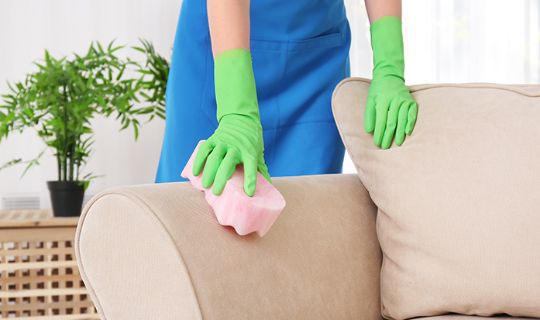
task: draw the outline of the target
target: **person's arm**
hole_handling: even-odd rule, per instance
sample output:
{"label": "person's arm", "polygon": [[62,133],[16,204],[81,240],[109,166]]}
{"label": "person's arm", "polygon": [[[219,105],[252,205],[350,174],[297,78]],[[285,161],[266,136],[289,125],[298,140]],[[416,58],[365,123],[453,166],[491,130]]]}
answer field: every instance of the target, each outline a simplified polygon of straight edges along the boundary
{"label": "person's arm", "polygon": [[249,8],[250,0],[207,0],[208,23],[210,29],[212,48],[214,59],[214,82],[217,111],[218,128],[206,141],[202,143],[196,155],[193,167],[193,174],[197,176],[202,172],[202,186],[208,188],[213,185],[212,192],[217,195],[221,194],[227,182],[234,172],[237,165],[243,165],[244,173],[244,191],[249,196],[253,196],[256,190],[257,172],[259,172],[271,183],[271,179],[264,158],[264,145],[258,105],[255,81],[250,50]]}
{"label": "person's arm", "polygon": [[402,0],[365,0],[365,4],[367,9],[368,17],[371,23],[385,16],[393,16],[401,18],[402,12]]}
{"label": "person's arm", "polygon": [[374,134],[374,143],[385,150],[390,147],[393,141],[399,146],[404,142],[405,136],[411,134],[416,122],[418,106],[405,85],[404,72],[404,54],[401,21],[401,0],[365,0],[366,6],[371,24],[371,42],[373,53],[373,75],[365,110],[364,125],[366,132]]}
{"label": "person's arm", "polygon": [[214,57],[227,50],[243,48],[249,50],[250,46],[249,40],[250,34],[250,18],[249,14],[250,4],[250,0],[207,0],[207,12],[213,53]]}

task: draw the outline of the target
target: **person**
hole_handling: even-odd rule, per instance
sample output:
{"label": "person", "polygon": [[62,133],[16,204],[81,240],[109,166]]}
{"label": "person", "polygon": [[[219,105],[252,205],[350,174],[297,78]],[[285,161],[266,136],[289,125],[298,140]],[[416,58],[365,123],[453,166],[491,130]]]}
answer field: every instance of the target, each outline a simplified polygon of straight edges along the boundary
{"label": "person", "polygon": [[[271,183],[271,176],[341,173],[344,154],[344,149],[331,112],[331,95],[338,82],[349,76],[349,53],[351,34],[343,0],[245,0],[183,0],[173,51],[173,55],[166,93],[166,125],[156,182],[182,181],[180,173],[200,140],[205,140],[200,146],[193,165],[193,175],[202,174],[202,184],[216,195],[220,195],[237,165],[243,165],[245,194],[252,197],[256,190],[256,177],[258,171]],[[359,107],[365,107],[364,129],[373,135],[374,143],[383,149],[389,148],[394,141],[399,147],[413,130],[416,120],[418,108],[404,82],[404,59],[401,20],[401,0],[365,0],[369,18],[374,68],[367,101],[359,102]]]}

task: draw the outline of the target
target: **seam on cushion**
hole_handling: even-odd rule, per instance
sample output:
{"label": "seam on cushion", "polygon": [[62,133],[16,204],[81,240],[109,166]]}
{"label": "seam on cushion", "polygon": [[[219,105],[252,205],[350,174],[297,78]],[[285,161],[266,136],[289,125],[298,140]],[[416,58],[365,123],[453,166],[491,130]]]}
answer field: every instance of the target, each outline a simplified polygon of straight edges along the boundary
{"label": "seam on cushion", "polygon": [[[435,84],[415,85],[408,88],[413,92],[416,92],[429,89],[450,87],[451,88],[475,88],[494,89],[503,90],[534,98],[535,97],[540,97],[540,92],[537,94],[533,94],[509,87],[505,85],[482,83],[470,83],[468,84]],[[362,82],[368,84],[372,83],[370,79],[359,77],[350,77],[345,79],[344,79],[337,84],[332,94],[331,105],[332,111],[334,116],[334,120],[337,120],[339,112],[334,100],[340,88],[350,82]],[[346,150],[350,150],[348,140],[346,139],[344,131],[339,121],[335,121],[340,136],[345,146]],[[358,164],[353,161],[358,174],[363,176],[364,179],[360,178],[363,184],[368,186],[368,182],[365,179],[364,172]],[[353,136],[359,136],[356,134],[350,134]]]}
{"label": "seam on cushion", "polygon": [[201,310],[200,306],[200,302],[192,280],[191,274],[188,268],[184,258],[182,254],[178,248],[173,238],[168,229],[160,218],[148,204],[145,200],[133,192],[128,190],[124,190],[123,192],[118,192],[110,193],[108,194],[113,194],[122,195],[136,202],[140,202],[141,206],[144,206],[145,211],[149,212],[159,223],[166,233],[176,252],[178,257],[188,276],[191,287],[191,290],[196,302],[196,307],[198,311],[198,319],[203,319]]}
{"label": "seam on cushion", "polygon": [[[346,78],[338,83],[334,90],[332,94],[331,105],[332,111],[334,116],[334,120],[337,120],[337,116],[339,112],[336,106],[335,102],[335,98],[337,95],[340,88],[348,82],[353,81],[360,80],[364,82],[369,83],[370,81],[366,79],[362,78]],[[376,217],[378,217],[379,208],[373,201],[371,194],[368,188],[368,184],[365,180],[365,176],[364,172],[360,166],[354,160],[353,162],[357,170],[357,175],[360,181],[367,192],[373,204],[377,209]],[[335,121],[338,131],[345,146],[346,150],[351,150],[349,147],[348,141],[346,138],[340,121]],[[380,279],[383,264],[385,263],[384,257],[384,253],[381,247],[377,237],[377,242],[379,245],[379,250],[381,250],[381,263],[379,271],[379,277]],[[385,307],[382,300],[382,296],[379,296],[379,304],[380,302],[379,310],[381,315],[385,316]],[[382,294],[382,289],[381,282],[379,279],[379,294]]]}
{"label": "seam on cushion", "polygon": [[442,84],[422,85],[412,86],[412,92],[417,92],[430,89],[441,88],[452,88],[475,89],[490,89],[501,90],[516,93],[528,97],[535,98],[540,97],[540,93],[530,93],[523,90],[523,91],[516,88],[508,87],[506,85],[502,85],[486,83],[470,83],[468,84]]}
{"label": "seam on cushion", "polygon": [[[467,84],[433,84],[417,85],[409,87],[412,92],[416,92],[429,89],[451,87],[458,88],[473,88],[494,89],[503,90],[519,94],[528,97],[540,97],[540,92],[534,94],[509,87],[505,85],[485,83],[471,83]],[[346,85],[349,82],[362,82],[367,84],[371,84],[371,80],[359,77],[349,77],[339,82],[336,86],[332,95],[331,106],[339,133],[347,150],[349,150],[349,144],[340,121],[337,121],[340,110],[335,102],[335,99],[342,86]],[[364,173],[357,163],[353,161],[361,181],[370,195],[367,182],[362,179],[362,175],[365,177]],[[388,313],[381,296],[380,304],[381,314],[385,319],[393,319]],[[383,253],[383,258],[381,262],[381,273],[383,269],[383,265],[386,263],[387,256]],[[353,133],[348,135],[359,137],[360,135],[356,133]],[[380,291],[382,294],[382,287],[380,287]],[[379,215],[379,209],[376,214]]]}
{"label": "seam on cushion", "polygon": [[89,202],[85,207],[79,219],[77,227],[74,242],[75,240],[75,253],[79,271],[79,273],[85,284],[85,286],[90,295],[99,315],[103,320],[107,320],[104,310],[92,286],[91,286],[82,263],[82,257],[79,250],[80,237],[82,232],[83,225],[86,218],[88,212],[95,202],[103,197],[107,192],[102,192],[97,195],[89,201]]}
{"label": "seam on cushion", "polygon": [[[346,138],[340,121],[336,121],[338,117],[336,116],[338,113],[338,109],[335,103],[335,98],[340,88],[346,83],[355,79],[358,79],[369,82],[369,80],[361,78],[348,78],[339,82],[335,88],[333,92],[331,102],[331,106],[334,117],[334,121],[338,129],[341,138],[345,146],[346,150],[350,150],[348,141]],[[360,174],[365,177],[364,172],[360,166],[355,162],[353,161],[357,171],[359,177],[362,183],[363,183],[365,187],[367,183],[360,178]],[[370,195],[369,191],[366,187],[366,189]]]}
{"label": "seam on cushion", "polygon": [[[443,88],[447,87],[452,88],[474,88],[495,89],[507,91],[516,93],[524,96],[531,97],[540,97],[540,85],[530,84],[517,84],[517,86],[522,85],[525,86],[538,86],[538,93],[530,93],[525,90],[521,90],[511,86],[516,86],[516,85],[505,84],[487,83],[441,83],[439,84],[420,84],[416,85],[408,86],[411,92],[416,92],[436,88]],[[337,84],[339,86],[348,82],[363,82],[368,84],[372,81],[370,79],[359,77],[350,77]]]}
{"label": "seam on cushion", "polygon": [[[91,207],[99,200],[110,195],[116,195],[125,197],[133,201],[143,209],[147,213],[152,213],[149,215],[154,217],[165,231],[167,236],[172,244],[182,265],[188,276],[192,293],[195,299],[198,317],[201,320],[203,319],[199,299],[193,284],[191,274],[180,251],[177,247],[168,229],[150,207],[147,202],[133,192],[126,190],[121,191],[105,191],[94,198],[90,202],[86,207],[83,214],[80,219],[80,223],[76,233],[75,240],[78,244],[82,230],[82,227],[87,214]],[[87,288],[90,293],[95,299],[101,317],[106,320],[105,312],[99,301],[99,300],[93,288],[89,284]],[[79,245],[77,245],[75,251],[78,261],[81,261],[81,265],[79,267],[81,275],[85,281],[85,284],[90,282],[82,266],[82,260],[79,250]]]}

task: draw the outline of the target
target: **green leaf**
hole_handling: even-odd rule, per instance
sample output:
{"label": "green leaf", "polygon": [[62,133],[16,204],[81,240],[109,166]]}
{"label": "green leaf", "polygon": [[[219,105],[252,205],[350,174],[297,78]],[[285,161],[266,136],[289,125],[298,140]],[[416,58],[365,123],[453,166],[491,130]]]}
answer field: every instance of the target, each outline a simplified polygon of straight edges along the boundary
{"label": "green leaf", "polygon": [[146,52],[143,48],[139,47],[133,47],[131,48],[139,52],[144,53]]}
{"label": "green leaf", "polygon": [[[99,42],[91,42],[85,54],[74,53],[68,57],[55,58],[49,51],[45,49],[43,59],[35,61],[36,70],[25,77],[23,81],[8,83],[9,94],[2,95],[3,101],[0,107],[0,142],[12,132],[21,132],[31,127],[56,157],[61,171],[71,163],[77,177],[81,165],[85,164],[92,152],[92,134],[91,120],[96,116],[115,117],[120,123],[122,131],[131,125],[136,140],[140,133],[140,117],[146,117],[146,121],[165,116],[164,105],[169,63],[156,52],[151,42],[140,38],[140,46],[131,47],[133,51],[142,54],[144,61],[138,62],[118,53],[125,47],[110,41],[105,49]],[[39,164],[39,156],[32,160],[16,162],[26,164],[23,175],[32,167]],[[65,178],[70,175],[60,173]]]}
{"label": "green leaf", "polygon": [[23,178],[29,170],[33,167],[37,165],[39,165],[39,159],[37,158],[35,159],[33,159],[25,163],[27,163],[27,164],[20,177],[21,178]]}
{"label": "green leaf", "polygon": [[134,121],[132,127],[133,127],[135,140],[137,140],[139,135],[139,125],[134,123]]}
{"label": "green leaf", "polygon": [[18,164],[22,163],[22,159],[14,159],[5,163],[0,166],[0,171],[4,170],[5,169],[9,168]]}

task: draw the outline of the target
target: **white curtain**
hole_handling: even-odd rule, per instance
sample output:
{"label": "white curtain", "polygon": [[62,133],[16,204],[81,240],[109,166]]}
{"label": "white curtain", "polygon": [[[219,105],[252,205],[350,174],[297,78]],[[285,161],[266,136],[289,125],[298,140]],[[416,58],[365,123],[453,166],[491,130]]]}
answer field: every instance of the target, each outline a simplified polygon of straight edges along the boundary
{"label": "white curtain", "polygon": [[[540,83],[540,0],[529,0],[403,0],[403,21],[406,67],[406,79],[408,84],[453,82]],[[353,76],[371,78],[371,52],[369,42],[369,25],[363,1],[355,0],[346,0],[353,37],[351,52],[351,72]],[[356,172],[348,155],[343,166],[345,172]]]}
{"label": "white curtain", "polygon": [[[403,18],[406,53],[406,77],[409,84],[436,82],[479,82],[540,83],[540,0],[404,0]],[[169,56],[179,11],[181,0],[0,0],[0,94],[6,91],[5,81],[21,80],[26,73],[33,70],[32,61],[42,56],[44,48],[49,48],[55,56],[85,50],[92,39],[107,42],[113,39],[129,45],[136,44],[139,37],[151,40],[162,54]],[[118,123],[99,118],[95,123],[95,151],[87,169],[106,176],[93,182],[89,195],[109,186],[152,182],[158,160],[164,124],[160,120],[143,127],[139,141],[134,143],[131,132],[117,133]],[[14,168],[0,172],[0,197],[15,194],[36,195],[41,198],[43,207],[48,207],[48,195],[44,181],[56,178],[54,158],[49,154],[38,168],[33,169],[24,179],[19,179],[21,168]],[[352,76],[371,77],[371,52],[369,42],[369,24],[362,0],[346,0],[353,37],[351,52]],[[43,149],[42,144],[31,132],[0,143],[0,164],[16,156],[30,158]],[[355,172],[348,158],[345,163],[345,172]]]}
{"label": "white curtain", "polygon": [[515,0],[511,1],[499,0],[452,1],[444,0],[411,0],[404,2],[404,28],[406,45],[407,79],[410,83],[433,82],[491,82],[514,83],[538,83],[540,79],[540,0]]}
{"label": "white curtain", "polygon": [[[404,37],[406,53],[406,81],[411,84],[434,82],[491,82],[514,83],[540,83],[540,0],[477,0],[473,1],[463,0],[403,0],[403,9]],[[354,34],[351,55],[352,75],[370,77],[371,69],[371,54],[369,44],[369,25],[362,0],[346,0],[351,28]]]}

